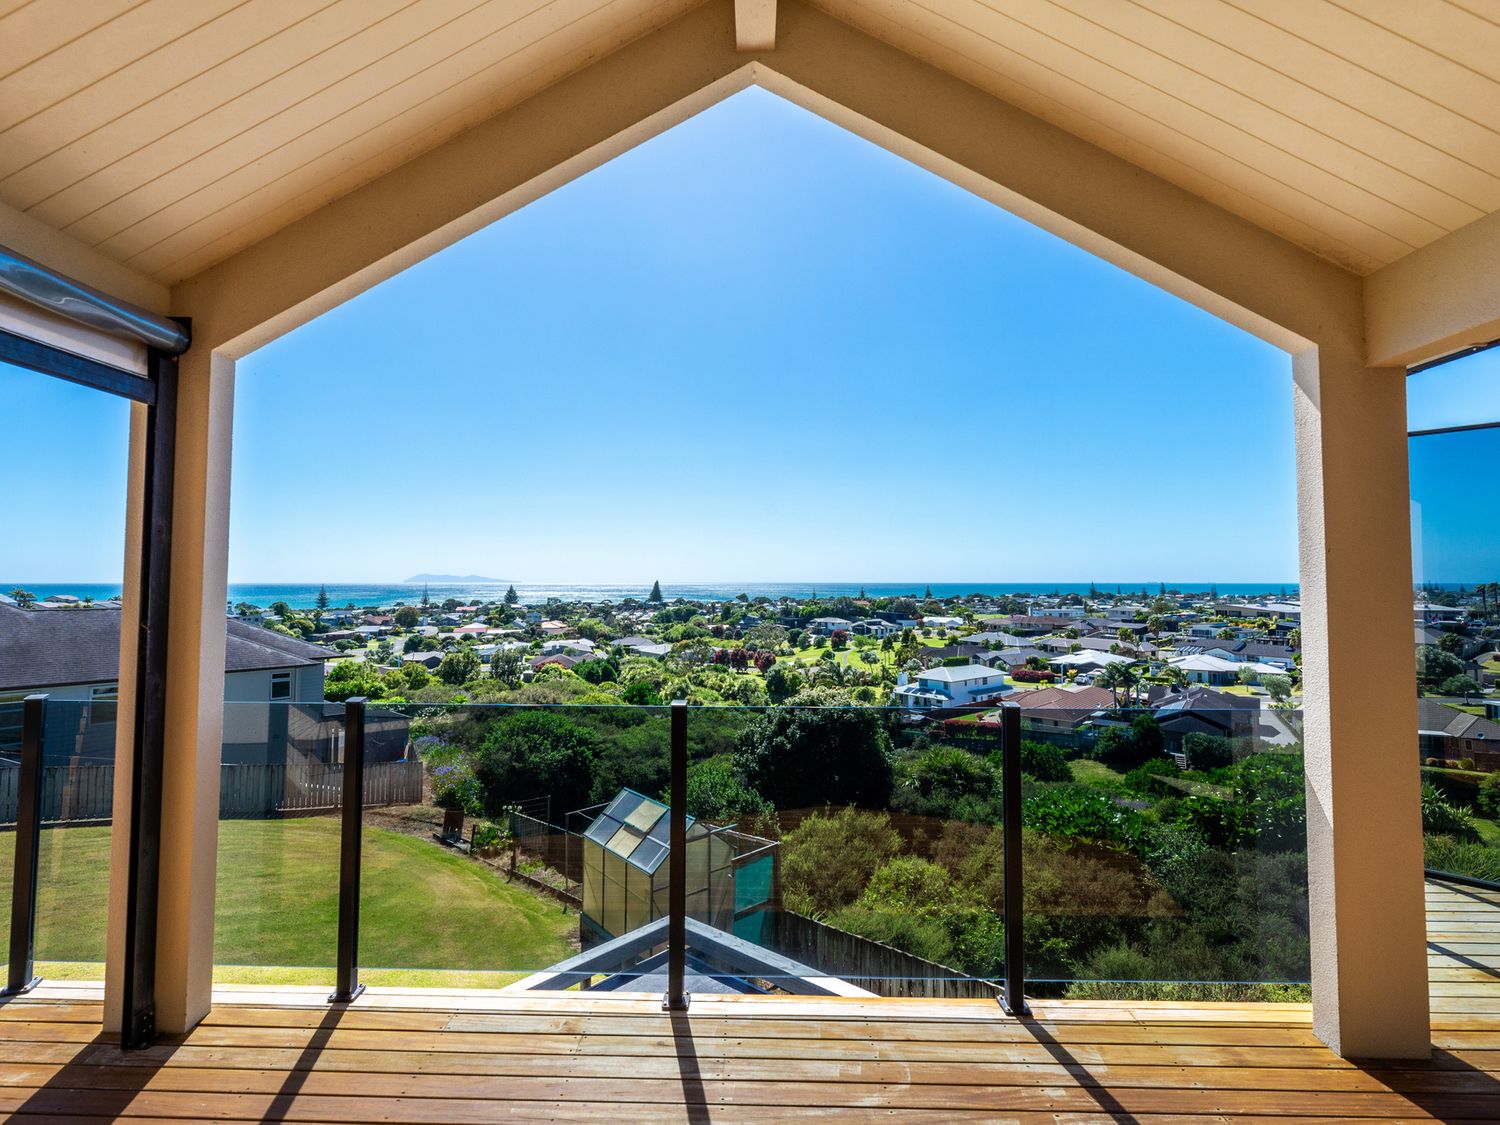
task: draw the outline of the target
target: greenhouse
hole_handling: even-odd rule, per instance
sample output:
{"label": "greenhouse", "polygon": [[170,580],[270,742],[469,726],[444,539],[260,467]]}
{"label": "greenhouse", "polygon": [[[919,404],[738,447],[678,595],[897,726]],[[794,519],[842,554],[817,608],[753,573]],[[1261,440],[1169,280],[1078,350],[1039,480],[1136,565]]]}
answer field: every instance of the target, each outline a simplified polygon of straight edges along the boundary
{"label": "greenhouse", "polygon": [[[668,915],[670,820],[668,805],[624,788],[591,820],[583,835],[583,900],[580,937],[584,948],[617,938]],[[687,817],[687,916],[758,944],[771,941],[778,884],[777,843],[718,826]]]}

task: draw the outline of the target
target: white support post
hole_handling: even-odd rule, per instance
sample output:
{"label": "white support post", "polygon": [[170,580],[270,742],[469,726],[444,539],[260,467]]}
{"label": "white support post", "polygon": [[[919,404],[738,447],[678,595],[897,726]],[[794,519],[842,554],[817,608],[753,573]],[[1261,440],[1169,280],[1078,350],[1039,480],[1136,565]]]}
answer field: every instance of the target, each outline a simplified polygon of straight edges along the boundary
{"label": "white support post", "polygon": [[1426,941],[1416,722],[1404,373],[1400,368],[1367,369],[1356,346],[1321,347],[1294,358],[1296,438],[1300,544],[1314,1030],[1335,1052],[1347,1057],[1426,1058],[1430,1050]]}

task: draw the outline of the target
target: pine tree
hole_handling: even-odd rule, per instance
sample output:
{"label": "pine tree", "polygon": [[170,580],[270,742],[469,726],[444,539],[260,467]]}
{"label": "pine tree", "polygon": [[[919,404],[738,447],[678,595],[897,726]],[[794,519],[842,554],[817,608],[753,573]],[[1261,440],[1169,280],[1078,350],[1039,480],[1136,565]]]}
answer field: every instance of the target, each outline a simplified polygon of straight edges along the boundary
{"label": "pine tree", "polygon": [[866,593],[865,589],[862,585],[859,590],[858,597],[860,599],[866,599]]}
{"label": "pine tree", "polygon": [[927,585],[924,592],[924,598],[929,600],[933,598],[933,594],[931,586]]}
{"label": "pine tree", "polygon": [[325,610],[329,607],[330,601],[326,586],[320,584],[320,588],[316,600],[316,606],[319,611]]}
{"label": "pine tree", "polygon": [[659,603],[663,602],[663,597],[659,580],[653,582],[653,585],[647,599],[648,602]]}
{"label": "pine tree", "polygon": [[509,606],[516,605],[519,599],[514,586],[510,584],[504,596],[504,603]]}
{"label": "pine tree", "polygon": [[1167,592],[1167,589],[1164,582],[1160,583],[1159,596],[1165,596]]}
{"label": "pine tree", "polygon": [[425,583],[424,584],[423,592],[419,605],[425,609],[430,605],[429,586]]}
{"label": "pine tree", "polygon": [[1089,599],[1097,599],[1099,596],[1099,591],[1096,585],[1091,581],[1089,589]]}

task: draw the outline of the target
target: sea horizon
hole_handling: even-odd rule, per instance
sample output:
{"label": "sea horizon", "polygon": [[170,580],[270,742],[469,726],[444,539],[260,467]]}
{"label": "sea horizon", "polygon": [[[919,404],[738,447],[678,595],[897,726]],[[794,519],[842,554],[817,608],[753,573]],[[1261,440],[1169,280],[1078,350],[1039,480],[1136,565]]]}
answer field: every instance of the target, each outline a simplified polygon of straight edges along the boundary
{"label": "sea horizon", "polygon": [[[1169,591],[1206,594],[1216,589],[1220,595],[1243,597],[1298,595],[1296,582],[1157,581],[1145,582],[772,582],[661,582],[665,600],[726,601],[743,594],[749,597],[794,598],[857,596],[862,589],[867,597],[923,597],[929,587],[936,599],[978,594],[990,596],[1088,594],[1092,588],[1104,595],[1152,597],[1165,585]],[[531,583],[498,581],[493,583],[425,583],[429,600],[440,603],[452,598],[464,603],[498,601],[512,584],[522,604],[543,605],[550,599],[617,603],[631,597],[644,601],[650,591],[651,583]],[[424,583],[326,583],[331,606],[389,606],[397,602],[416,603],[422,598]],[[321,583],[229,583],[228,604],[247,602],[263,608],[282,600],[295,610],[315,607]],[[122,593],[121,583],[32,583],[0,581],[0,593],[21,586],[43,599],[58,594],[103,601]]]}

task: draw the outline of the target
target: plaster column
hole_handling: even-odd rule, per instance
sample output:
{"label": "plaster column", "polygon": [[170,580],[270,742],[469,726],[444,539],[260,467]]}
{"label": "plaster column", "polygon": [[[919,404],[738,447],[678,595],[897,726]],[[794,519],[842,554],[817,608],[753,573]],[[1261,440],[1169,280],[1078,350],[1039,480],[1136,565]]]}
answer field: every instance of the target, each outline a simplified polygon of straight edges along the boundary
{"label": "plaster column", "polygon": [[[163,1034],[183,1033],[199,1022],[210,1009],[224,684],[225,614],[234,361],[194,346],[180,363],[174,504],[172,509],[166,719],[155,1007],[157,1028]],[[132,411],[127,541],[120,667],[120,695],[106,977],[106,1029],[118,1030],[122,1005],[130,768],[139,590],[139,519],[143,501],[145,409],[138,406]]]}
{"label": "plaster column", "polygon": [[1310,350],[1294,357],[1295,413],[1299,517],[1314,1031],[1331,1049],[1346,1057],[1426,1058],[1430,1040],[1415,691],[1404,370],[1366,368],[1353,343]]}

